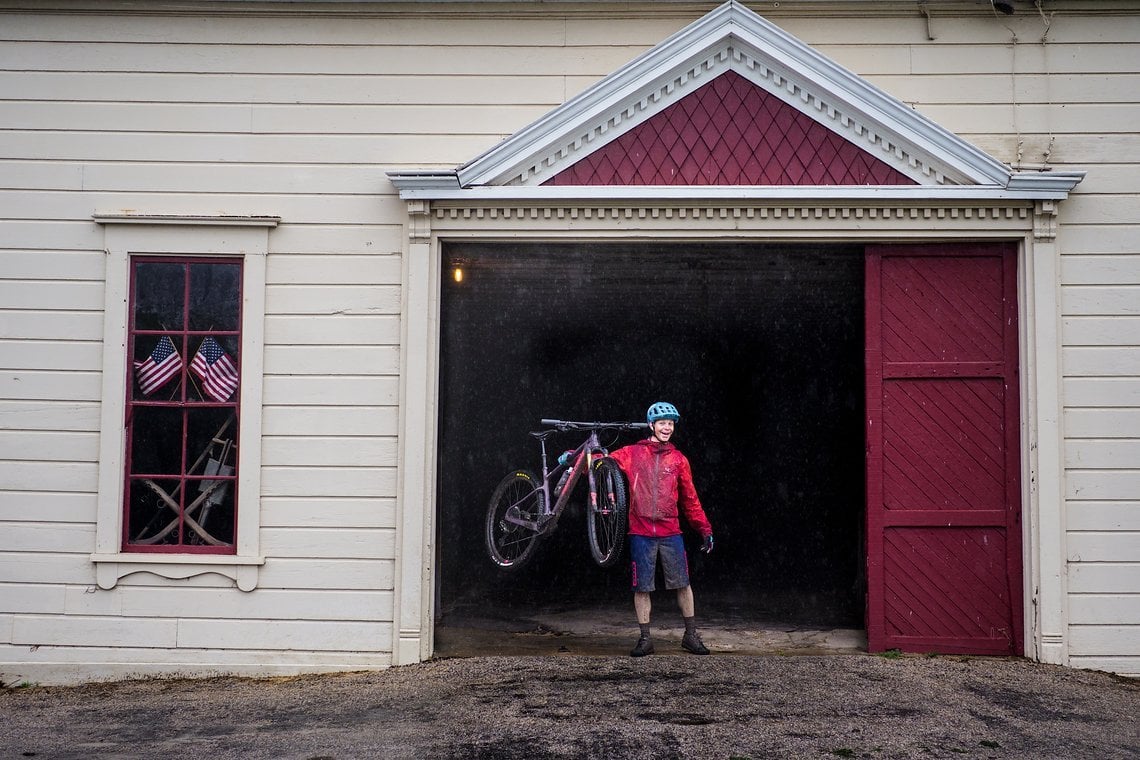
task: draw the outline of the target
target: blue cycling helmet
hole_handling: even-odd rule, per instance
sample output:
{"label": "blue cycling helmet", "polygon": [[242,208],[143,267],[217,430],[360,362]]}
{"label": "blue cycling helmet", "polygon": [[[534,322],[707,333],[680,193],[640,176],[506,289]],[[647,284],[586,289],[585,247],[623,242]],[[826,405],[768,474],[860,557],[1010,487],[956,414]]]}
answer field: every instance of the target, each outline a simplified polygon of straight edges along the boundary
{"label": "blue cycling helmet", "polygon": [[665,419],[675,421],[679,421],[680,416],[676,407],[670,403],[664,402],[656,402],[647,409],[647,421],[651,425],[658,420]]}

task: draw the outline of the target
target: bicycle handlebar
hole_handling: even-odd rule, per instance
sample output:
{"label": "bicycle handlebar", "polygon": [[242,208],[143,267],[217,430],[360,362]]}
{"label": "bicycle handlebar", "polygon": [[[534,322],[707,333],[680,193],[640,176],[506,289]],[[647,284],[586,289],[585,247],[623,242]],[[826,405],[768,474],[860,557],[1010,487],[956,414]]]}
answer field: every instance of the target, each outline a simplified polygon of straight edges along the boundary
{"label": "bicycle handlebar", "polygon": [[555,428],[560,431],[573,430],[595,430],[610,429],[625,430],[648,429],[649,425],[645,423],[627,422],[578,422],[544,418],[539,421],[542,425]]}

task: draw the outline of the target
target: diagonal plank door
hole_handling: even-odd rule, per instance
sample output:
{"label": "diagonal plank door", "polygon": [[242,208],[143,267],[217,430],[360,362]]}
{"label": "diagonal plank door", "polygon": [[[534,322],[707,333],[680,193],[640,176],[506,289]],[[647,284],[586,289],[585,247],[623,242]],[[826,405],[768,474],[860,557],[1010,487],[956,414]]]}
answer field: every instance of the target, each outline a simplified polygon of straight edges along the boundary
{"label": "diagonal plank door", "polygon": [[1014,244],[875,245],[867,250],[866,293],[868,639],[870,652],[895,648],[917,652],[1019,654],[1022,650],[1016,250]]}

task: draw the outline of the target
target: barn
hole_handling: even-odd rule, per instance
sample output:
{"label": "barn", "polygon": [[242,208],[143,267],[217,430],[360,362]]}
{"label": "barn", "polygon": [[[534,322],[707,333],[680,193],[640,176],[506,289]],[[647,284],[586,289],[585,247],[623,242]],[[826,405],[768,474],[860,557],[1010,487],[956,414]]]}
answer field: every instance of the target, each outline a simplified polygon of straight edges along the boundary
{"label": "barn", "polygon": [[490,491],[509,468],[534,465],[538,419],[635,419],[659,397],[683,408],[682,438],[719,541],[700,578],[747,615],[866,630],[868,650],[1010,655],[1131,675],[1140,673],[1140,276],[1135,220],[1135,90],[1140,4],[1122,1],[977,3],[815,0],[794,3],[592,2],[49,2],[0,4],[0,314],[0,675],[5,682],[59,683],[145,675],[278,674],[384,667],[432,657],[436,627],[451,610],[486,606],[521,615],[538,600],[580,607],[626,599],[624,569],[592,566],[578,534],[549,544],[526,572],[504,575],[483,556],[483,519]]}

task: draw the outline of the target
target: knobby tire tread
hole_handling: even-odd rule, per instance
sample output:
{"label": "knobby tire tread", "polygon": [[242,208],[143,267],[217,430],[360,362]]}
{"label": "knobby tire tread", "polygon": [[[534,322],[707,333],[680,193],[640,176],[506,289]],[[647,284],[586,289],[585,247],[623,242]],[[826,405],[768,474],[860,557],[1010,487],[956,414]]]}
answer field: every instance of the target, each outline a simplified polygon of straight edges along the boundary
{"label": "knobby tire tread", "polygon": [[607,568],[613,566],[621,556],[627,532],[628,488],[624,474],[616,462],[608,457],[597,460],[594,464],[594,474],[598,495],[598,513],[587,503],[587,519],[588,537],[591,553],[595,561],[600,567]]}

